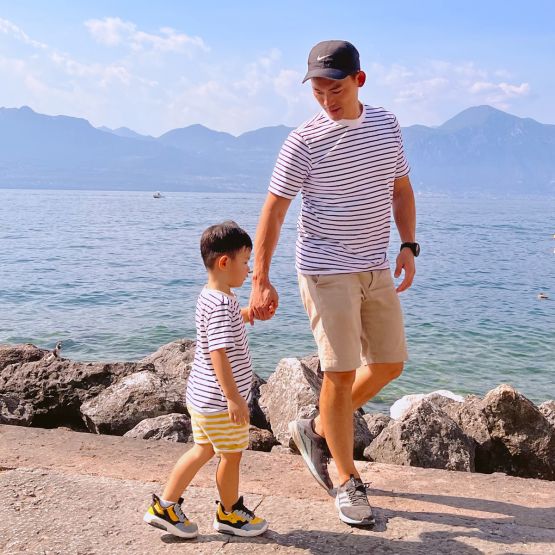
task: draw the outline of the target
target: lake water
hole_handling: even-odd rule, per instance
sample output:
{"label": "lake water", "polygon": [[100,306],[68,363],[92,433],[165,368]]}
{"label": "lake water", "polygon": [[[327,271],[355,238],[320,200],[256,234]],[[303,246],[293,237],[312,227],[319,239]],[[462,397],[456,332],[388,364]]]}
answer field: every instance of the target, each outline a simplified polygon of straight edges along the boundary
{"label": "lake water", "polygon": [[[225,219],[234,219],[254,236],[258,215],[265,196],[257,194],[167,193],[161,200],[143,192],[0,190],[0,343],[32,342],[42,347],[53,347],[57,340],[63,341],[63,356],[84,360],[137,360],[178,337],[195,338],[194,313],[196,297],[206,278],[197,245],[203,228]],[[460,394],[474,393],[481,395],[502,382],[511,383],[536,403],[555,397],[555,199],[469,199],[417,196],[418,239],[422,246],[414,287],[401,295],[411,358],[402,377],[387,387],[368,407],[383,410],[403,394],[448,389]],[[248,328],[256,373],[267,378],[282,357],[315,353],[315,346],[298,293],[294,265],[295,223],[300,204],[297,199],[290,209],[272,265],[272,279],[280,295],[280,308],[275,318]],[[394,259],[400,241],[393,232],[390,259]],[[248,303],[249,286],[236,291],[242,303]],[[538,292],[546,292],[551,300],[537,300]]]}

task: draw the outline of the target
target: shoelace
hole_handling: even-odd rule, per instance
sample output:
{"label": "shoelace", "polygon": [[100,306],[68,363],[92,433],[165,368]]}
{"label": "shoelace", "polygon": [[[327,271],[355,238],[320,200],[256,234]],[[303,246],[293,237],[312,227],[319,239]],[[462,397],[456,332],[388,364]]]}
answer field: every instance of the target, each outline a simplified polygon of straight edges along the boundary
{"label": "shoelace", "polygon": [[183,522],[187,520],[187,518],[185,514],[183,512],[181,507],[177,502],[174,506],[174,511],[180,520],[184,521]]}
{"label": "shoelace", "polygon": [[347,489],[346,492],[349,498],[349,500],[352,506],[367,506],[369,505],[366,493],[367,488],[369,487],[369,483],[360,483],[353,487]]}
{"label": "shoelace", "polygon": [[234,511],[242,517],[250,521],[255,517],[254,512],[253,512],[248,509],[243,505],[239,507]]}

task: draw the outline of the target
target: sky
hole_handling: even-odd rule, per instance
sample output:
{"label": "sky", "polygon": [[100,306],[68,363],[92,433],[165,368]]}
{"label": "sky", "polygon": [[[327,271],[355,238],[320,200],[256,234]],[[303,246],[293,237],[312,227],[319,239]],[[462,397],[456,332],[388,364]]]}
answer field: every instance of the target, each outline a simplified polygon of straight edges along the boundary
{"label": "sky", "polygon": [[94,126],[128,127],[140,133],[158,136],[171,129],[199,123],[213,129],[235,134],[270,125],[296,126],[318,111],[308,83],[301,85],[309,49],[320,40],[345,39],[357,46],[368,79],[359,96],[365,103],[394,111],[403,127],[415,124],[439,125],[469,106],[488,104],[516,115],[555,125],[555,1],[440,0],[292,1],[267,2],[235,0],[187,1],[64,1],[0,0],[0,107],[29,106],[37,112],[87,118]]}

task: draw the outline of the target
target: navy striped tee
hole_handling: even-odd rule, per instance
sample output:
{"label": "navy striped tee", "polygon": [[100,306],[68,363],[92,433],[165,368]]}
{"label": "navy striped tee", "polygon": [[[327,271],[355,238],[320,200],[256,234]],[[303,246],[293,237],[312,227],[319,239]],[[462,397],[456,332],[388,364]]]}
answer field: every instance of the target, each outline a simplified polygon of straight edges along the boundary
{"label": "navy striped tee", "polygon": [[245,324],[242,317],[239,303],[235,298],[217,290],[205,288],[201,292],[197,301],[195,319],[197,334],[197,340],[194,360],[187,384],[186,401],[199,413],[227,411],[227,400],[216,378],[210,356],[210,352],[221,348],[225,348],[239,392],[243,398],[249,401],[253,374]]}
{"label": "navy striped tee", "polygon": [[395,116],[384,109],[364,105],[360,117],[355,120],[332,121],[323,111],[291,132],[281,149],[272,174],[269,191],[279,196],[292,200],[300,190],[302,199],[301,210],[297,223],[296,264],[297,271],[304,274],[328,274],[357,272],[390,268],[386,253],[389,243],[394,180],[409,174],[409,166],[405,157],[400,128]]}

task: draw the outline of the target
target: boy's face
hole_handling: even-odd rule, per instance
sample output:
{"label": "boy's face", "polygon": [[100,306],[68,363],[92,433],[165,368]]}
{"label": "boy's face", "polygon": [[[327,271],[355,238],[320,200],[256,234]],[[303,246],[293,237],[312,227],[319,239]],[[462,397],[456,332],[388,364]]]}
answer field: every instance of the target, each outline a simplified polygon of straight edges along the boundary
{"label": "boy's face", "polygon": [[236,252],[234,257],[229,257],[227,267],[229,286],[233,288],[240,287],[242,286],[249,273],[249,262],[251,254],[251,249],[244,247],[240,251]]}

